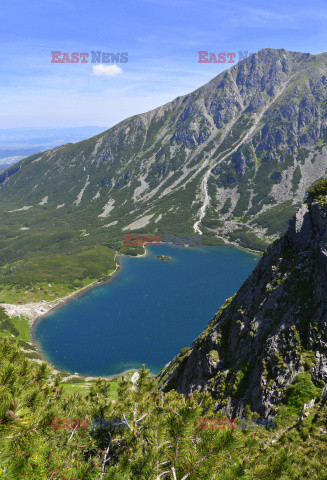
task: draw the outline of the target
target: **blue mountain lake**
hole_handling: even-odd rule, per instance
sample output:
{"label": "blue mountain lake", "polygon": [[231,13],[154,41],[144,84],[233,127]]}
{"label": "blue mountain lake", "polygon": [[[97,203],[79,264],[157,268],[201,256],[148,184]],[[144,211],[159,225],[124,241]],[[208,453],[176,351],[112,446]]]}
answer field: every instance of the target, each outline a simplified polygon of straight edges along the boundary
{"label": "blue mountain lake", "polygon": [[[256,265],[257,257],[251,254],[232,247],[207,247],[189,248],[161,245],[148,248],[149,256],[136,258],[120,257],[121,268],[111,281],[89,290],[83,295],[66,304],[38,322],[34,329],[34,336],[46,356],[55,367],[70,372],[98,376],[114,375],[130,369],[139,368],[143,363],[155,374],[184,347],[190,346],[193,341],[206,327],[224,301],[235,293]],[[156,258],[158,254],[173,256],[173,262],[166,262]]]}

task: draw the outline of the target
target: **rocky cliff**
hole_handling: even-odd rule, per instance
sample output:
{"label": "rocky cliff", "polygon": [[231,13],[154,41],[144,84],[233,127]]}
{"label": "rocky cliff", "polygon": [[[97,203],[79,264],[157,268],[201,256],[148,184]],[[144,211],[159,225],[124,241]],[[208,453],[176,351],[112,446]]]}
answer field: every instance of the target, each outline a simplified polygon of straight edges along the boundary
{"label": "rocky cliff", "polygon": [[319,200],[313,199],[302,205],[291,221],[285,235],[270,246],[252,273],[234,297],[227,300],[206,329],[194,342],[190,348],[185,348],[160,373],[161,387],[167,390],[173,388],[182,393],[207,390],[211,392],[216,400],[216,408],[225,410],[230,415],[240,414],[246,406],[266,417],[283,400],[288,387],[299,373],[308,371],[313,382],[321,385],[327,381],[327,211],[326,196]]}

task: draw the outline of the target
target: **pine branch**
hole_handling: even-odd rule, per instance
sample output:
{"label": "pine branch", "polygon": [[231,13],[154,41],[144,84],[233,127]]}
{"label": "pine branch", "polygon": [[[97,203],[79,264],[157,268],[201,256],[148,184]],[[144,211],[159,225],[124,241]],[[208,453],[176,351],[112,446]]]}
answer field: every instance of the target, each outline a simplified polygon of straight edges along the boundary
{"label": "pine branch", "polygon": [[123,414],[123,418],[126,425],[127,425],[130,430],[132,430],[131,426],[130,426],[128,421],[124,413]]}
{"label": "pine branch", "polygon": [[73,437],[73,436],[75,432],[79,426],[78,424],[75,428],[73,428],[70,438],[68,440],[67,445]]}
{"label": "pine branch", "polygon": [[102,473],[101,478],[103,478],[105,474],[105,468],[106,464],[109,460],[108,456],[112,441],[111,435],[108,431],[110,438],[110,440],[107,449],[105,453],[104,459],[102,463]]}
{"label": "pine branch", "polygon": [[37,426],[36,428],[29,430],[26,432],[21,433],[16,435],[4,437],[6,439],[11,439],[23,436],[28,434],[29,433],[37,430]]}
{"label": "pine branch", "polygon": [[164,471],[166,472],[163,472],[159,475],[158,475],[156,480],[160,480],[161,476],[165,475],[171,472],[167,471]]}
{"label": "pine branch", "polygon": [[136,419],[136,423],[137,423],[145,418],[148,414],[147,412],[146,414],[145,414],[137,420]]}
{"label": "pine branch", "polygon": [[81,480],[85,480],[84,479],[86,476],[90,471],[91,470],[96,466],[93,464],[86,470],[81,478]]}

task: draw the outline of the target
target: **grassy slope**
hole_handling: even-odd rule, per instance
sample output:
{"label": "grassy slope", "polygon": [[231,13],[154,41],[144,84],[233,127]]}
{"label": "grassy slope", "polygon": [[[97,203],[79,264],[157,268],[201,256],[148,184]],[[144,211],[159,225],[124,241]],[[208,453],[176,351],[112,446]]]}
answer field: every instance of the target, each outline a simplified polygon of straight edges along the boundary
{"label": "grassy slope", "polygon": [[0,303],[26,303],[45,299],[49,301],[65,296],[96,281],[108,279],[116,268],[116,254],[113,249],[103,246],[97,246],[80,252],[69,254],[64,254],[56,253],[52,256],[38,256],[37,253],[34,257],[6,266],[2,267],[0,279]]}

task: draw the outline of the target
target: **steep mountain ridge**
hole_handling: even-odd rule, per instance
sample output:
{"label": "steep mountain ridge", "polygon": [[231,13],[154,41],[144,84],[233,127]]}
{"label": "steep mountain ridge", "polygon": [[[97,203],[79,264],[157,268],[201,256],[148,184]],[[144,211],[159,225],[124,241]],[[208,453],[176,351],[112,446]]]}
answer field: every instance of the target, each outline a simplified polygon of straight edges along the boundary
{"label": "steep mountain ridge", "polygon": [[264,49],[223,72],[199,89],[149,112],[128,118],[109,130],[82,142],[64,145],[23,160],[0,175],[1,235],[4,241],[0,243],[0,263],[4,265],[33,256],[36,248],[40,255],[52,255],[62,250],[69,252],[105,245],[115,249],[120,248],[124,232],[190,234],[201,231],[203,243],[218,244],[227,241],[262,251],[266,245],[287,227],[287,219],[296,211],[310,185],[325,175],[327,163],[327,54],[313,55],[282,50]]}
{"label": "steep mountain ridge", "polygon": [[173,388],[182,393],[207,390],[213,394],[218,409],[223,408],[232,416],[242,413],[247,406],[266,417],[284,400],[289,386],[300,373],[307,374],[316,385],[324,385],[327,380],[327,204],[326,191],[323,198],[310,200],[301,206],[293,218],[285,235],[270,246],[254,270],[235,296],[225,302],[205,331],[194,342],[190,348],[186,348],[166,366],[160,375],[163,389]]}

